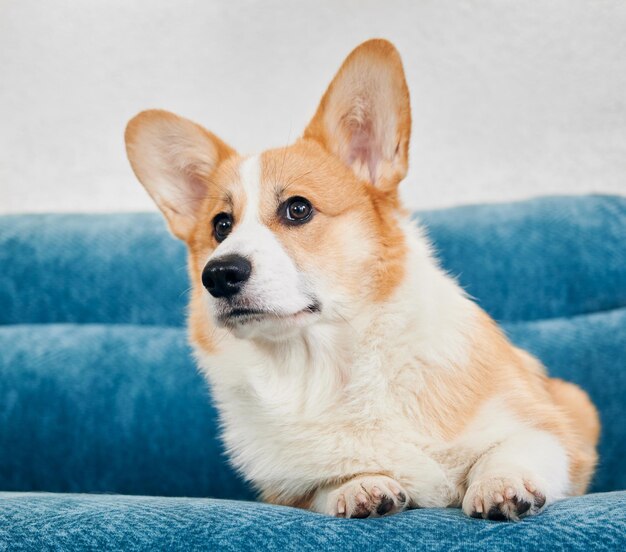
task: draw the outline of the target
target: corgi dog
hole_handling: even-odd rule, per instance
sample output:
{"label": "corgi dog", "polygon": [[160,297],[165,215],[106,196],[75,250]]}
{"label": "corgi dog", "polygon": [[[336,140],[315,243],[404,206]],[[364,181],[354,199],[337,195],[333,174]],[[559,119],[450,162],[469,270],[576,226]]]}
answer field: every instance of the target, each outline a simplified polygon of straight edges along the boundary
{"label": "corgi dog", "polygon": [[128,156],[135,174],[164,215],[172,233],[186,243],[192,290],[188,317],[190,337],[200,369],[207,377],[220,413],[224,441],[232,464],[258,491],[262,500],[344,518],[380,517],[410,508],[461,507],[468,516],[513,521],[538,512],[553,501],[585,492],[597,462],[598,414],[586,394],[573,384],[550,378],[538,360],[512,345],[494,322],[437,263],[427,238],[399,201],[398,186],[407,173],[411,120],[409,94],[399,53],[390,42],[376,38],[359,45],[346,59],[326,91],[309,125],[294,144],[245,157],[196,123],[162,110],[143,111],[129,122],[125,136]]}

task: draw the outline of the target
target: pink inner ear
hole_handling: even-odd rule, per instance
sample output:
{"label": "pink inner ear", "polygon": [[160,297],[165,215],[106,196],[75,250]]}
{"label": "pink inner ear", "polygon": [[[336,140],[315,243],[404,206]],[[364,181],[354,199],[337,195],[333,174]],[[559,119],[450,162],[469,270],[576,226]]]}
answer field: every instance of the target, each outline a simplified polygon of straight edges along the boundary
{"label": "pink inner ear", "polygon": [[207,197],[207,185],[205,180],[202,175],[202,167],[194,163],[189,163],[180,170],[179,176],[183,178],[173,178],[170,186],[171,202],[175,207],[172,208],[178,213],[185,216],[193,216],[203,200]]}
{"label": "pink inner ear", "polygon": [[376,170],[381,157],[381,152],[375,138],[373,127],[371,120],[366,120],[362,122],[353,121],[348,131],[350,135],[348,162],[350,166],[357,160],[368,167],[371,182],[375,184],[376,178]]}

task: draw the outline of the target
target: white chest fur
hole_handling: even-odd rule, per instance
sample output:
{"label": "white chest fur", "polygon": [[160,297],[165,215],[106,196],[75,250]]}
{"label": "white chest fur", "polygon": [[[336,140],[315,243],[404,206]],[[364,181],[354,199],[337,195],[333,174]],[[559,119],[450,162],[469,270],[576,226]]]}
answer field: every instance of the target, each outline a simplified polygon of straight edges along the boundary
{"label": "white chest fur", "polygon": [[[423,370],[436,366],[443,371],[464,362],[467,355],[465,327],[473,316],[473,307],[461,294],[455,284],[430,263],[421,269],[421,291],[413,280],[405,285],[413,290],[399,289],[396,299],[376,308],[371,308],[347,325],[319,324],[309,328],[302,338],[266,348],[229,336],[221,343],[219,355],[199,356],[200,363],[210,379],[221,412],[226,446],[234,465],[261,489],[269,487],[291,493],[303,493],[321,482],[365,472],[390,473],[419,497],[422,506],[444,506],[458,502],[458,478],[464,467],[457,462],[458,453],[448,459],[448,443],[426,426],[419,398],[424,392]],[[426,298],[418,312],[415,305],[415,296]],[[424,280],[425,268],[433,272]]]}

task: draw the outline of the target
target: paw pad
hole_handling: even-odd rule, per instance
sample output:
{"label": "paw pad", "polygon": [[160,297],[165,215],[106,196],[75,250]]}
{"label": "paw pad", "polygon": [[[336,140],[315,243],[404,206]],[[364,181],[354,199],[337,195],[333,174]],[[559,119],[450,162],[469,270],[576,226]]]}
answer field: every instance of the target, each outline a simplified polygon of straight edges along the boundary
{"label": "paw pad", "polygon": [[463,503],[463,510],[472,517],[497,521],[512,520],[518,520],[523,517],[539,512],[546,502],[545,494],[539,490],[532,482],[523,479],[493,478],[488,478],[474,483],[468,488]]}
{"label": "paw pad", "polygon": [[397,482],[385,476],[364,476],[350,480],[330,495],[329,500],[329,513],[337,517],[356,518],[381,517],[402,511],[407,508],[407,494]]}

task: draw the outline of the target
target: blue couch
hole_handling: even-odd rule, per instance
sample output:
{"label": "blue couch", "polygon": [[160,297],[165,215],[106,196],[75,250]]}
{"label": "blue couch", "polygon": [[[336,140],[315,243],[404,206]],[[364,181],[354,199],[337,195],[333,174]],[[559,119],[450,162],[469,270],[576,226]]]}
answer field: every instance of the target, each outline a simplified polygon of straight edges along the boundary
{"label": "blue couch", "polygon": [[626,197],[589,196],[540,199],[513,204],[467,207],[420,213],[443,263],[490,314],[501,322],[513,341],[537,355],[553,374],[581,384],[598,405],[603,423],[599,466],[590,495],[556,503],[540,515],[515,524],[466,518],[459,510],[417,510],[386,518],[366,520],[334,519],[305,511],[256,503],[249,487],[229,467],[219,442],[216,416],[206,384],[195,369],[186,340],[184,318],[188,287],[184,246],[169,236],[157,214],[0,216],[0,491],[0,550],[156,549],[295,550],[334,548],[363,551],[384,549],[467,550],[626,549],[626,420]]}

